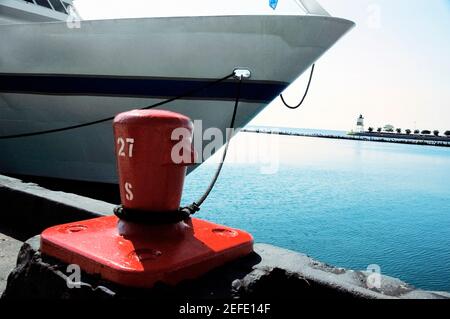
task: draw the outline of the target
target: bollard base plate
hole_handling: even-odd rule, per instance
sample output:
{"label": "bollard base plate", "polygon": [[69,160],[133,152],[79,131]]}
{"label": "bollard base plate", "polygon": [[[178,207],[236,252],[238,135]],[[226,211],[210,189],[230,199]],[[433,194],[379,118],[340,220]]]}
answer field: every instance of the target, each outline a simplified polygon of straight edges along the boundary
{"label": "bollard base plate", "polygon": [[[213,269],[237,258],[250,254],[253,250],[253,237],[248,233],[235,229],[194,218],[187,222],[182,222],[162,230],[154,225],[152,229],[142,230],[140,225],[127,225],[126,235],[122,235],[118,224],[122,222],[115,216],[109,216],[52,227],[44,231],[41,236],[41,252],[69,264],[76,264],[88,274],[99,275],[104,279],[123,286],[150,288],[157,282],[174,285],[184,280],[196,278]],[[138,230],[133,232],[133,226]]]}

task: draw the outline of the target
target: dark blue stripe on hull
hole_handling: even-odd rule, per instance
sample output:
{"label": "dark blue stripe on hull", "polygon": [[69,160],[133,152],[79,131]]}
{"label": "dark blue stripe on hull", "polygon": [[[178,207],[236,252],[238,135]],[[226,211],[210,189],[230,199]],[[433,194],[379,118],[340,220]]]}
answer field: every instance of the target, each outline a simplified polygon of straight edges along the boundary
{"label": "dark blue stripe on hull", "polygon": [[[167,78],[138,78],[94,76],[38,75],[14,74],[0,74],[0,92],[9,93],[60,95],[112,96],[148,98],[172,98],[203,87],[216,80]],[[286,83],[279,82],[249,81],[244,82],[241,95],[243,101],[267,103],[272,101],[276,97],[287,87]],[[193,94],[190,98],[194,99],[217,100],[234,100],[236,93],[236,81],[229,80],[210,87]]]}

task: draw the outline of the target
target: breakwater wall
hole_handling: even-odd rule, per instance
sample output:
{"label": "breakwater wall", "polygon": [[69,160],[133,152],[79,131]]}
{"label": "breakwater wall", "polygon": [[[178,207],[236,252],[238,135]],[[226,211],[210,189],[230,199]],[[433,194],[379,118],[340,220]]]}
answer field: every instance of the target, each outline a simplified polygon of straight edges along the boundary
{"label": "breakwater wall", "polygon": [[249,129],[245,128],[240,131],[243,132],[261,134],[275,134],[285,136],[293,136],[319,138],[345,140],[365,141],[374,142],[391,143],[415,145],[429,146],[450,147],[450,138],[442,137],[422,136],[424,135],[417,136],[400,134],[370,133],[355,133],[347,135],[319,134],[321,133],[301,133],[295,132],[274,130],[258,129]]}

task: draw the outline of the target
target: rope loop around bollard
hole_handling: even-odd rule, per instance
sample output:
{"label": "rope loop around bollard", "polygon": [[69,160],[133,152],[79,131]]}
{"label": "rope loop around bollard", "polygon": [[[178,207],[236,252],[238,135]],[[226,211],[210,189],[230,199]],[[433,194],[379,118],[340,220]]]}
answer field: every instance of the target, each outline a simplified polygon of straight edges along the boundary
{"label": "rope loop around bollard", "polygon": [[173,224],[190,219],[190,214],[187,212],[180,209],[176,211],[166,212],[143,211],[141,210],[128,209],[120,205],[114,208],[114,214],[120,219],[124,221],[138,224],[151,225],[162,225]]}

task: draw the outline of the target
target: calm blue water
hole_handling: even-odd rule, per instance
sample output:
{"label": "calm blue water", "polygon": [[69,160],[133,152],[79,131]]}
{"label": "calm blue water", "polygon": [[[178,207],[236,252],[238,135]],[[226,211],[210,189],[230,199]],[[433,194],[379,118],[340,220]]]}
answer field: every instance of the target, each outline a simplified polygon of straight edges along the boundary
{"label": "calm blue water", "polygon": [[[327,263],[343,267],[362,270],[372,263],[381,266],[382,273],[399,278],[421,288],[450,292],[450,148],[446,148],[284,136],[280,138],[280,145],[277,151],[279,167],[275,174],[265,175],[261,173],[261,164],[230,161],[226,164],[216,187],[199,214],[202,218],[250,231],[258,242],[269,243],[301,252]],[[203,193],[217,165],[206,163],[187,177],[183,201],[186,205]],[[238,144],[241,137],[264,140],[267,136],[241,132],[236,139]]]}

